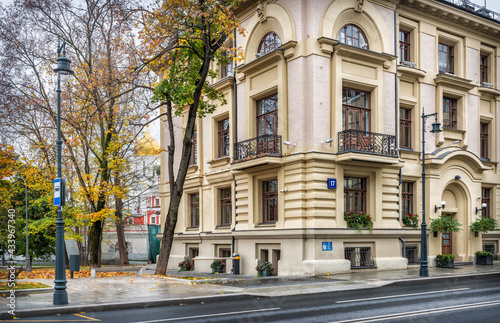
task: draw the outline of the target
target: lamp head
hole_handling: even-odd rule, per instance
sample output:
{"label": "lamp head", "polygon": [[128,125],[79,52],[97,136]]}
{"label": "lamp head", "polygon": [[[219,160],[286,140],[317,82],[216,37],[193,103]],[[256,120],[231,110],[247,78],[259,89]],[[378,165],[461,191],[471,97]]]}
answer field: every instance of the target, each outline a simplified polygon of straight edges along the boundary
{"label": "lamp head", "polygon": [[442,132],[441,125],[437,120],[433,123],[432,124],[432,130],[430,132],[434,134],[438,134],[438,133]]}
{"label": "lamp head", "polygon": [[74,73],[70,68],[71,60],[66,57],[62,56],[57,59],[57,68],[53,71],[56,72],[60,75],[60,78],[61,82],[66,82],[69,80],[69,76],[74,74]]}

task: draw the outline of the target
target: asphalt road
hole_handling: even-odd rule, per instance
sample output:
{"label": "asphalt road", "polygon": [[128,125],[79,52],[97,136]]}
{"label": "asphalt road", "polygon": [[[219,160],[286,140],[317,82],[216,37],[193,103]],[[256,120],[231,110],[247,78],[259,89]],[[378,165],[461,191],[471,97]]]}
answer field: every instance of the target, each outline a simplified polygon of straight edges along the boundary
{"label": "asphalt road", "polygon": [[119,323],[140,322],[144,323],[175,322],[489,322],[500,322],[500,275],[479,276],[463,279],[445,279],[397,283],[382,287],[360,290],[267,298],[268,297],[258,297],[251,299],[213,303],[202,303],[102,312],[69,314],[16,320],[16,322],[115,322]]}

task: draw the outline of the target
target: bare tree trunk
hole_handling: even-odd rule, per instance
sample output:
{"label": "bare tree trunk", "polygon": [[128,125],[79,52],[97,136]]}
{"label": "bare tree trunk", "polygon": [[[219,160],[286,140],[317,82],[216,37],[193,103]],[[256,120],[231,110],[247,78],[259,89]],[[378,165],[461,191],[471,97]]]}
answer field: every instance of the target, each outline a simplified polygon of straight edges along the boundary
{"label": "bare tree trunk", "polygon": [[169,208],[162,238],[161,245],[160,254],[156,266],[155,274],[160,275],[165,275],[167,269],[170,252],[173,244],[174,233],[178,217],[178,211],[182,194],[171,195],[170,205]]}

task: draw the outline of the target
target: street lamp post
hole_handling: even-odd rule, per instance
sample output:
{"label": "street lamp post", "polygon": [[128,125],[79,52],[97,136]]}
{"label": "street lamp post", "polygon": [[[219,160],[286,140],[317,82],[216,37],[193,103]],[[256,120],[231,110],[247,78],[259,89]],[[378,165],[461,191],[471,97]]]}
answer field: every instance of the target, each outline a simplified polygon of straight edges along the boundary
{"label": "street lamp post", "polygon": [[441,132],[440,125],[437,120],[437,112],[429,114],[422,113],[422,173],[422,213],[421,236],[421,257],[420,276],[428,276],[428,266],[427,243],[427,228],[426,219],[425,188],[425,175],[426,177],[425,168],[425,127],[426,119],[432,116],[435,116],[435,121],[432,125],[431,133],[437,133]]}
{"label": "street lamp post", "polygon": [[64,202],[64,182],[62,179],[61,158],[62,152],[61,125],[61,89],[60,85],[61,81],[66,82],[73,73],[70,69],[71,60],[65,56],[66,52],[65,46],[66,44],[64,40],[62,44],[58,41],[58,48],[57,52],[58,56],[57,63],[57,68],[53,71],[57,72],[57,142],[57,177],[59,180],[59,194],[60,198],[58,203],[55,203],[57,207],[56,234],[56,250],[55,283],[55,288],[53,300],[53,305],[59,305],[68,304],[68,297],[66,289],[65,254],[64,247],[64,221],[62,217],[62,214]]}
{"label": "street lamp post", "polygon": [[23,180],[25,187],[25,196],[26,224],[26,267],[25,271],[28,272],[32,271],[31,265],[31,261],[29,255],[29,241],[28,232],[29,234],[28,225],[28,199],[27,188],[27,184],[24,178],[20,176],[14,176],[19,179]]}

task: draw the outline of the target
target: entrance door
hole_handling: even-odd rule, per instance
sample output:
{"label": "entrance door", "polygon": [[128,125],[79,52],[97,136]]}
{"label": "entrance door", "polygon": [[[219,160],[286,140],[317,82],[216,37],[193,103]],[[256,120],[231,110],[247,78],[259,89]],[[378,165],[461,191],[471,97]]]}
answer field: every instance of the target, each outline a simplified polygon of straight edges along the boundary
{"label": "entrance door", "polygon": [[442,254],[452,254],[452,233],[450,232],[446,232],[442,234]]}

